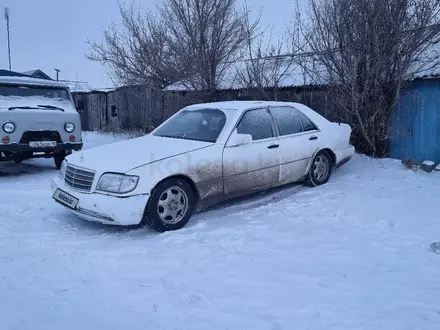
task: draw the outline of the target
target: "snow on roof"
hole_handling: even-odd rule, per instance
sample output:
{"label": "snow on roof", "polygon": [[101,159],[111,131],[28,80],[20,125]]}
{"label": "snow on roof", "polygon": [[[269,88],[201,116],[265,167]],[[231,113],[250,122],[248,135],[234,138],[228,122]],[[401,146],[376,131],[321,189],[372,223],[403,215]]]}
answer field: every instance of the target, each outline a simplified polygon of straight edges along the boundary
{"label": "snow on roof", "polygon": [[54,80],[40,69],[33,69],[35,70],[26,71],[22,73],[24,74],[38,78],[46,79],[50,80]]}
{"label": "snow on roof", "polygon": [[414,62],[410,69],[408,80],[412,81],[411,80],[423,78],[432,78],[440,76],[440,45],[437,43],[433,43],[428,46],[426,50],[421,54],[418,57]]}
{"label": "snow on roof", "polygon": [[185,107],[186,110],[209,109],[218,109],[229,110],[244,111],[253,108],[259,107],[280,106],[300,106],[301,104],[293,102],[273,101],[255,101],[252,100],[248,101],[226,101],[203,103],[195,104]]}
{"label": "snow on roof", "polygon": [[0,76],[0,83],[16,84],[37,85],[41,86],[62,87],[68,87],[66,83],[54,81],[52,80],[40,79],[31,77],[23,76],[25,77],[19,76]]}
{"label": "snow on roof", "polygon": [[186,110],[207,109],[219,109],[236,110],[240,111],[259,106],[263,106],[261,107],[272,105],[278,102],[262,101],[222,101],[218,102],[201,103],[195,104],[185,107]]}
{"label": "snow on roof", "polygon": [[23,72],[23,74],[29,75],[32,76],[32,75],[37,73],[42,70],[36,69],[35,70],[31,70]]}
{"label": "snow on roof", "polygon": [[89,84],[85,82],[77,81],[79,82],[67,82],[71,92],[88,92],[93,90],[92,86]]}
{"label": "snow on roof", "polygon": [[72,93],[81,93],[102,92],[110,92],[116,90],[116,88],[107,87],[101,88],[96,88],[92,87],[89,83],[85,82],[77,81],[69,81],[67,83]]}

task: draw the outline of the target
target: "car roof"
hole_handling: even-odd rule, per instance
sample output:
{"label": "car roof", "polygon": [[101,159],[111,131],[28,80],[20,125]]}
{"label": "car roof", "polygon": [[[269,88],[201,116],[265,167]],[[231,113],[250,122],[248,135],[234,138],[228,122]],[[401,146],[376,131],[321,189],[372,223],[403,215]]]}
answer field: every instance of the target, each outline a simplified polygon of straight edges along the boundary
{"label": "car roof", "polygon": [[19,85],[34,85],[38,86],[57,87],[63,87],[67,88],[68,87],[67,83],[50,80],[34,78],[30,77],[10,76],[0,76],[0,83]]}
{"label": "car roof", "polygon": [[293,102],[269,101],[224,101],[222,102],[217,102],[196,104],[183,108],[186,110],[209,109],[219,109],[224,111],[227,110],[227,117],[233,119],[238,120],[240,117],[246,110],[258,108],[263,108],[271,106],[289,106],[298,110],[308,117],[311,120],[320,128],[329,123],[329,120],[324,117],[309,107],[301,103]]}
{"label": "car roof", "polygon": [[301,104],[297,103],[291,102],[269,101],[221,101],[223,102],[218,102],[202,103],[191,105],[184,109],[191,110],[202,109],[215,109],[230,110],[234,110],[242,112],[253,108],[273,106],[297,106]]}

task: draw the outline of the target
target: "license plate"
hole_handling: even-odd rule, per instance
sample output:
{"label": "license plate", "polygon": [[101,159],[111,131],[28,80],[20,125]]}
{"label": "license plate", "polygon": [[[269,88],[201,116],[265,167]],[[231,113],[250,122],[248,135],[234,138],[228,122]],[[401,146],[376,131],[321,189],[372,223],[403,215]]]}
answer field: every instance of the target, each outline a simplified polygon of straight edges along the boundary
{"label": "license plate", "polygon": [[57,147],[57,142],[55,141],[30,141],[29,144],[30,147],[33,148],[42,148],[53,147]]}
{"label": "license plate", "polygon": [[68,207],[74,209],[76,208],[79,201],[80,200],[67,193],[59,189],[57,189],[54,194],[53,197],[55,200]]}

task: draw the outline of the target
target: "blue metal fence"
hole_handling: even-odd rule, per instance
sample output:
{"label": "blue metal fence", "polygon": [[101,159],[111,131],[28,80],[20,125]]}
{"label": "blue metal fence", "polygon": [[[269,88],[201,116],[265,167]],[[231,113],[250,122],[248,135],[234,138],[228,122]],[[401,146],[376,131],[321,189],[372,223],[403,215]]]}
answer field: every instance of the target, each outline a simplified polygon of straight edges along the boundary
{"label": "blue metal fence", "polygon": [[431,160],[440,164],[440,80],[432,79],[427,80],[419,80],[412,83],[406,90],[401,93],[401,97],[393,118],[391,133],[391,157],[398,159],[410,159],[419,163],[425,160]]}

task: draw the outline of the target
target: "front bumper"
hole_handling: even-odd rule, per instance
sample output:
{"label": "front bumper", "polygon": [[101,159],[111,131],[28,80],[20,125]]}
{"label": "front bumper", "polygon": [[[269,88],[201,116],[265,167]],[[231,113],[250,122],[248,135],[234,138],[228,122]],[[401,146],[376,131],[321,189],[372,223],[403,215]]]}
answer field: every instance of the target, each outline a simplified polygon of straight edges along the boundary
{"label": "front bumper", "polygon": [[59,189],[71,195],[79,200],[76,209],[72,209],[54,200],[67,208],[76,215],[81,218],[88,221],[112,225],[127,226],[140,224],[143,217],[145,207],[149,197],[149,194],[131,196],[122,198],[95,193],[84,193],[76,191],[65,185],[63,180],[58,176],[51,181],[51,188],[53,193]]}
{"label": "front bumper", "polygon": [[62,151],[77,151],[81,150],[83,146],[83,142],[76,142],[72,143],[68,142],[69,143],[58,143],[57,147],[37,148],[33,148],[28,145],[30,144],[11,143],[13,144],[0,144],[0,152],[9,152],[13,153],[26,152],[54,152],[56,153]]}

